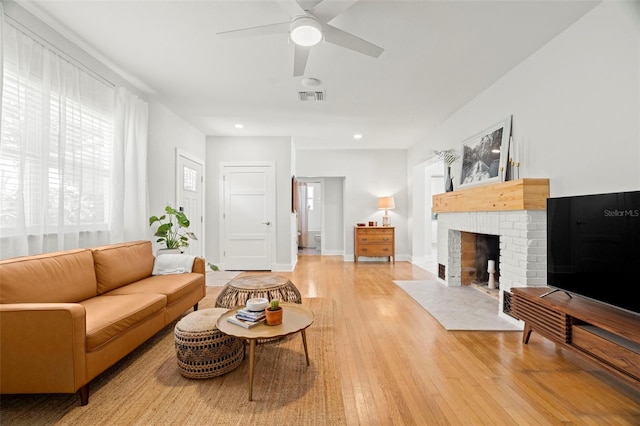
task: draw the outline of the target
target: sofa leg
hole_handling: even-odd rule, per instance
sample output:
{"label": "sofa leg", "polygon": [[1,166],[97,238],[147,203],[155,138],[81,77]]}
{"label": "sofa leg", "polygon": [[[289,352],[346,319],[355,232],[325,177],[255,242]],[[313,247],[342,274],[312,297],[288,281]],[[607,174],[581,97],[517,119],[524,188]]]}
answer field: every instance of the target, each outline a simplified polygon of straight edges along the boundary
{"label": "sofa leg", "polygon": [[197,303],[193,306],[193,310],[196,311],[198,310],[198,303]]}
{"label": "sofa leg", "polygon": [[78,393],[80,397],[81,406],[84,406],[88,404],[89,396],[89,383],[87,383],[87,384],[80,388],[78,392]]}

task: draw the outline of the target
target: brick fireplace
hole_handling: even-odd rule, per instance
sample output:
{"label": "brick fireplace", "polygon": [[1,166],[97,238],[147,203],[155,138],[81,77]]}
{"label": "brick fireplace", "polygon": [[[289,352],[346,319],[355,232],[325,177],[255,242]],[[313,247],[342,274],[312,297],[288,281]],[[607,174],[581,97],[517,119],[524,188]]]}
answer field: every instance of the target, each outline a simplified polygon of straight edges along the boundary
{"label": "brick fireplace", "polygon": [[496,184],[487,185],[441,194],[434,196],[434,211],[438,213],[438,248],[437,252],[440,278],[449,286],[467,285],[471,280],[468,275],[475,272],[476,259],[470,260],[471,240],[475,241],[475,234],[496,236],[499,242],[499,254],[496,262],[499,266],[499,297],[496,303],[500,316],[514,322],[518,322],[504,313],[505,299],[505,291],[509,296],[511,287],[533,287],[546,285],[546,200],[548,196],[548,179],[523,179]]}

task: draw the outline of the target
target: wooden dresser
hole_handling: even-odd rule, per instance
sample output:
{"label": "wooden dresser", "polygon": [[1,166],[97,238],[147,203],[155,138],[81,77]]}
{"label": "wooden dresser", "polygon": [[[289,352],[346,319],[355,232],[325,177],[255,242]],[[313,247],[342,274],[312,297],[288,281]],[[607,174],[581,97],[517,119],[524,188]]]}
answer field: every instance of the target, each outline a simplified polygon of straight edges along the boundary
{"label": "wooden dresser", "polygon": [[354,226],[354,262],[358,263],[358,256],[375,257],[388,257],[389,261],[395,263],[395,227],[365,226]]}

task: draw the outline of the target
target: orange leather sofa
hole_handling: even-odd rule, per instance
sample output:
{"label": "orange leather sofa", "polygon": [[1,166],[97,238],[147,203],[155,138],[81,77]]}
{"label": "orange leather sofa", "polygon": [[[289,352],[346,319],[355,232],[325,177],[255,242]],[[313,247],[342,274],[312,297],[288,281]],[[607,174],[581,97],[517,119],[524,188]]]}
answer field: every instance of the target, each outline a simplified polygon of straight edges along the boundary
{"label": "orange leather sofa", "polygon": [[206,294],[204,258],[195,257],[191,273],[152,276],[154,258],[150,241],[137,241],[88,249],[81,249],[0,260],[0,394],[50,393],[79,393],[82,406],[88,403],[90,381],[191,308],[197,310],[198,303]]}

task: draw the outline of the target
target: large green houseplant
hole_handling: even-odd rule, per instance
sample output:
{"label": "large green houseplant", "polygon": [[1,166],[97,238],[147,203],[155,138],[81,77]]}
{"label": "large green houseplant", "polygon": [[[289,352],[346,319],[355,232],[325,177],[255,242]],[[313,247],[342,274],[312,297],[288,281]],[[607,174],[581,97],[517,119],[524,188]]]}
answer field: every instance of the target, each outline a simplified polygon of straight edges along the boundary
{"label": "large green houseplant", "polygon": [[177,210],[168,205],[165,208],[165,213],[159,217],[154,215],[149,218],[149,225],[152,226],[157,223],[158,227],[154,235],[158,237],[157,242],[163,244],[165,249],[177,249],[181,251],[189,246],[189,239],[197,240],[196,235],[186,229],[190,226],[190,222],[183,211]]}

